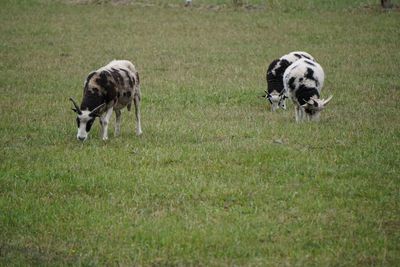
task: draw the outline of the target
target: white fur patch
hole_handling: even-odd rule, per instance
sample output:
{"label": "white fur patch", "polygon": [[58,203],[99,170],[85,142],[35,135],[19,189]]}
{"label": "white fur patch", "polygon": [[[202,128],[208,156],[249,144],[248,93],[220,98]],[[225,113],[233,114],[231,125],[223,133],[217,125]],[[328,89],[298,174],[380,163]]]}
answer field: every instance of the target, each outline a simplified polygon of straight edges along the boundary
{"label": "white fur patch", "polygon": [[126,60],[114,60],[112,61],[106,65],[97,70],[99,72],[106,70],[109,71],[113,68],[119,68],[128,69],[134,73],[136,73],[136,69],[135,67],[130,61]]}
{"label": "white fur patch", "polygon": [[77,135],[77,139],[82,141],[86,140],[88,136],[88,132],[86,130],[86,126],[89,120],[93,119],[93,117],[89,116],[90,112],[91,111],[85,110],[83,110],[81,115],[78,115],[79,123],[79,125]]}
{"label": "white fur patch", "polygon": [[301,56],[302,58],[311,59],[313,61],[315,61],[314,57],[309,54],[309,53],[302,51],[293,51],[288,54],[281,57],[280,60],[284,59],[292,63],[300,59],[300,58],[296,56],[296,54]]}
{"label": "white fur patch", "polygon": [[[314,87],[320,92],[322,88],[324,83],[325,75],[323,70],[321,66],[316,62],[305,59],[300,59],[288,67],[285,72],[283,78],[285,91],[291,94],[295,94],[300,84],[303,84],[308,87]],[[289,81],[291,78],[295,78],[294,82],[297,88],[291,93],[289,86]],[[306,77],[307,69],[311,69],[313,72],[313,77],[317,80],[307,79]],[[307,62],[312,62],[312,65]]]}

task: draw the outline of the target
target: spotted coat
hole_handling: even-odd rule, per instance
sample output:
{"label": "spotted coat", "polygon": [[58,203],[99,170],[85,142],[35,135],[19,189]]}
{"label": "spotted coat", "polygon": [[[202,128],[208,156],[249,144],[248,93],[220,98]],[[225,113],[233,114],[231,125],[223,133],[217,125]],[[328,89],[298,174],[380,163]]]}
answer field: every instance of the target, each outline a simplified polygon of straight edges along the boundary
{"label": "spotted coat", "polygon": [[116,114],[116,134],[119,134],[121,109],[126,107],[129,111],[133,100],[135,105],[135,109],[138,135],[142,134],[140,122],[140,111],[139,106],[141,98],[139,74],[136,70],[134,65],[130,61],[124,60],[114,60],[105,66],[97,70],[90,73],[87,77],[84,83],[83,97],[80,106],[74,109],[78,114],[77,118],[78,130],[77,138],[80,140],[86,140],[87,136],[96,117],[100,117],[100,121],[102,128],[102,136],[104,140],[108,139],[107,126],[113,110]]}
{"label": "spotted coat", "polygon": [[271,110],[274,111],[279,107],[286,110],[286,100],[287,96],[284,90],[283,75],[286,69],[292,64],[296,61],[303,58],[308,59],[314,61],[314,59],[309,53],[300,51],[295,51],[281,57],[281,58],[273,60],[268,67],[266,75],[267,89],[266,93],[264,97],[270,102],[271,106]]}
{"label": "spotted coat", "polygon": [[329,101],[320,100],[320,94],[323,87],[325,76],[323,69],[317,62],[306,59],[300,59],[288,67],[285,72],[283,78],[284,86],[289,95],[296,107],[296,121],[300,121],[306,119],[319,118],[319,113]]}

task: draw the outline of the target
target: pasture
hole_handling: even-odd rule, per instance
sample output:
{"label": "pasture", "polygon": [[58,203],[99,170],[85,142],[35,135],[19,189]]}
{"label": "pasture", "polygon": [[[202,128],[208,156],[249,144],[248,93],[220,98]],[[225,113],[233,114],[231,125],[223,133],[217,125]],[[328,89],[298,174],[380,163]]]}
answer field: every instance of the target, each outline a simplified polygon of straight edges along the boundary
{"label": "pasture", "polygon": [[[195,1],[191,8],[184,8],[180,1],[96,1],[2,0],[0,14],[0,266],[58,266],[62,265],[107,266],[400,266],[400,76],[399,72],[400,18],[399,8],[385,12],[380,9],[378,1],[332,1],[290,0],[244,1],[246,6],[234,7],[230,1],[213,0]],[[142,96],[142,137],[135,136],[134,112],[123,111],[121,136],[113,137],[113,114],[108,141],[104,143],[99,136],[99,122],[94,124],[89,140],[83,143],[77,141],[75,116],[69,96],[81,101],[83,82],[89,73],[113,59],[130,59],[140,72]],[[268,64],[274,59],[295,49],[310,52],[324,68],[326,75],[322,96],[335,95],[317,123],[295,123],[293,103],[288,102],[288,110],[271,113],[266,101],[258,97],[266,89],[265,74]]]}

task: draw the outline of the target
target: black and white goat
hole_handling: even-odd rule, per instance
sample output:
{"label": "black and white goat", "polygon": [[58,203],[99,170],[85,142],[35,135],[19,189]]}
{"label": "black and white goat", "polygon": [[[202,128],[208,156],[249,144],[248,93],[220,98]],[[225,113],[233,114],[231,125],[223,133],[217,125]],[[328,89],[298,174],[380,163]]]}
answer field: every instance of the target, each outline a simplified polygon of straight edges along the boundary
{"label": "black and white goat", "polygon": [[314,61],[314,58],[309,53],[300,51],[294,51],[275,60],[271,62],[267,70],[266,76],[267,84],[267,89],[262,97],[266,98],[270,102],[271,106],[271,111],[275,111],[279,108],[286,109],[286,101],[287,95],[285,94],[283,80],[283,75],[286,69],[293,63],[298,60],[303,58],[308,59]]}
{"label": "black and white goat", "polygon": [[289,95],[295,105],[295,112],[296,122],[300,122],[306,120],[318,121],[319,120],[321,109],[322,111],[331,99],[332,95],[327,99],[320,99],[320,94],[324,83],[325,75],[323,69],[317,62],[306,59],[300,59],[288,67],[285,72],[283,78],[284,86],[285,90]]}
{"label": "black and white goat", "polygon": [[141,99],[139,75],[134,66],[130,61],[124,60],[114,60],[107,65],[89,74],[84,84],[83,98],[80,107],[71,97],[70,99],[74,106],[73,110],[78,114],[76,119],[78,128],[77,139],[83,141],[87,139],[89,132],[96,117],[100,117],[101,131],[102,140],[108,140],[108,124],[113,111],[115,111],[116,116],[115,135],[119,135],[121,122],[121,111],[125,106],[129,111],[133,100],[135,106],[136,122],[136,135],[142,135],[140,116],[140,101]]}

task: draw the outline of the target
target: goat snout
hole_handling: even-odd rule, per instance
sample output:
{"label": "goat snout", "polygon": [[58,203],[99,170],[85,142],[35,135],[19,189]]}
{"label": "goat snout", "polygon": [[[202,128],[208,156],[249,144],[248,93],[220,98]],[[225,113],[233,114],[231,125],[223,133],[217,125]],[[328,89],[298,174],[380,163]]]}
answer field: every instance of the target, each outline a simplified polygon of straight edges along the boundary
{"label": "goat snout", "polygon": [[77,136],[77,139],[80,141],[85,141],[86,139],[86,137]]}

